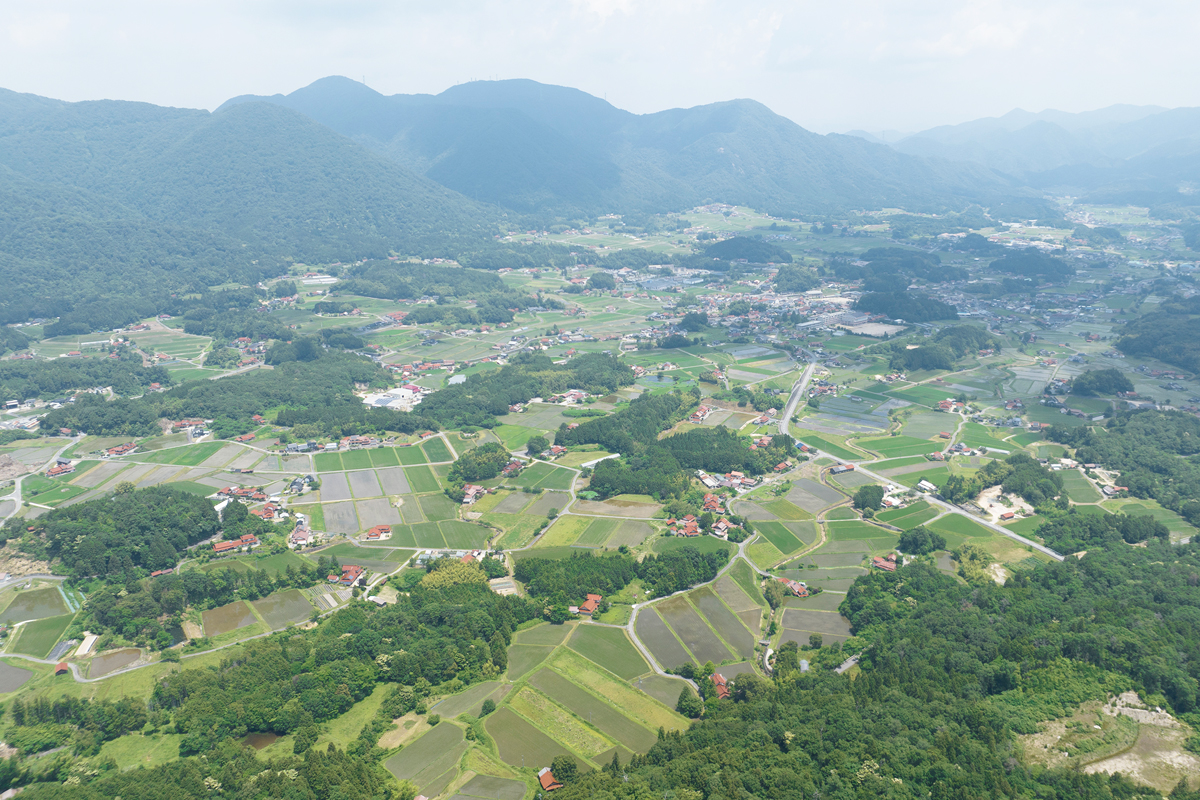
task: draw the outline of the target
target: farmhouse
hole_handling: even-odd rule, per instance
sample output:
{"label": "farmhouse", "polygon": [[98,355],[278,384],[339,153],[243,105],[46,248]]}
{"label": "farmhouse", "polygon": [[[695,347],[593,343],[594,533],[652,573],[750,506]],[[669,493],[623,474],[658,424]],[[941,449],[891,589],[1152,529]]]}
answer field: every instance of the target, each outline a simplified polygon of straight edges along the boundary
{"label": "farmhouse", "polygon": [[333,574],[329,575],[327,579],[329,583],[339,583],[344,586],[353,586],[365,576],[365,571],[364,567],[357,565],[344,565],[340,576]]}
{"label": "farmhouse", "polygon": [[378,540],[382,538],[386,535],[390,537],[391,531],[391,527],[388,525],[377,525],[369,530],[366,536],[366,540]]}
{"label": "farmhouse", "polygon": [[551,791],[563,788],[563,784],[555,779],[549,767],[544,767],[538,773],[538,778],[541,786],[544,791]]}
{"label": "farmhouse", "polygon": [[885,571],[894,572],[897,566],[895,554],[890,554],[885,557],[876,556],[872,558],[872,566]]}
{"label": "farmhouse", "polygon": [[602,595],[588,593],[587,598],[583,604],[579,606],[578,613],[590,616],[596,611],[602,599]]}
{"label": "farmhouse", "polygon": [[715,673],[710,677],[719,699],[729,699],[731,695],[727,679],[719,673]]}

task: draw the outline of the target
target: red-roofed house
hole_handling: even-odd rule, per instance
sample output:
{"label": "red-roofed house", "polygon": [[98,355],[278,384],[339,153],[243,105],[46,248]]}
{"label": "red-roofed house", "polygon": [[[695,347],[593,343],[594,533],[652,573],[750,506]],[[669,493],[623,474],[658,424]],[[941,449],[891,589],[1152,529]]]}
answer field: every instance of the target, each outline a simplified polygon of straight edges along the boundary
{"label": "red-roofed house", "polygon": [[731,695],[727,679],[722,675],[718,673],[714,673],[710,678],[716,690],[717,695],[719,699],[728,699]]}
{"label": "red-roofed house", "polygon": [[377,525],[368,531],[366,538],[369,540],[377,540],[382,538],[384,534],[391,535],[391,527],[388,525]]}
{"label": "red-roofed house", "polygon": [[897,566],[895,554],[889,554],[886,558],[877,556],[872,558],[872,566],[888,572],[894,572]]}
{"label": "red-roofed house", "polygon": [[557,781],[554,777],[549,767],[541,769],[538,773],[539,782],[543,790],[548,791],[552,791],[558,789],[563,788],[563,784]]}
{"label": "red-roofed house", "polygon": [[602,595],[588,593],[586,601],[579,607],[579,614],[591,615],[595,612],[602,599]]}
{"label": "red-roofed house", "polygon": [[342,568],[342,573],[340,577],[335,574],[328,575],[328,581],[332,583],[340,583],[345,586],[352,586],[365,576],[365,570],[362,566],[356,565],[344,565]]}

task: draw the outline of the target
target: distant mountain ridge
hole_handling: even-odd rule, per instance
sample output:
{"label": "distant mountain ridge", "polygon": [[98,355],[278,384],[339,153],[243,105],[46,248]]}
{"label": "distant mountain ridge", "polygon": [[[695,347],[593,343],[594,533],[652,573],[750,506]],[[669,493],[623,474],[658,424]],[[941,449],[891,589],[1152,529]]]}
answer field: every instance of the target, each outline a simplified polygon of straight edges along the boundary
{"label": "distant mountain ridge", "polygon": [[434,95],[383,95],[347,78],[327,77],[287,95],[236,97],[220,108],[261,101],[291,108],[389,158],[467,196],[521,211],[593,213],[612,211],[661,212],[712,202],[752,205],[784,216],[894,206],[931,210],[954,208],[1022,193],[1018,185],[986,168],[900,154],[891,148],[842,135],[821,136],[808,131],[752,100],[736,100],[642,115],[630,113],[578,90],[523,80],[471,82]]}
{"label": "distant mountain ridge", "polygon": [[1195,206],[1200,183],[1200,108],[1167,109],[1156,106],[1116,105],[1090,112],[1073,113],[1050,110],[1032,113],[1018,109],[999,117],[980,119],[956,125],[940,126],[895,140],[883,141],[878,136],[860,131],[851,132],[865,140],[889,144],[898,151],[917,156],[978,163],[1039,189],[1076,194],[1101,202],[1135,202],[1142,205]]}

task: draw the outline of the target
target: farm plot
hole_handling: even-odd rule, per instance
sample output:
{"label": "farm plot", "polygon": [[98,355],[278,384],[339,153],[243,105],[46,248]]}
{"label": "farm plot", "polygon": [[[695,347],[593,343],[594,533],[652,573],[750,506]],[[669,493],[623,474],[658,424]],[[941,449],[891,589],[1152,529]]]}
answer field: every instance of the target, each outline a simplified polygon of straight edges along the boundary
{"label": "farm plot", "polygon": [[1101,494],[1089,480],[1078,470],[1062,470],[1061,474],[1063,479],[1064,488],[1071,500],[1077,503],[1098,503],[1102,498]]}
{"label": "farm plot", "polygon": [[572,632],[572,625],[561,625],[541,624],[515,633],[514,639],[517,644],[526,645],[557,646],[565,640],[567,634]]}
{"label": "farm plot", "polygon": [[623,500],[618,497],[603,501],[595,501],[579,500],[572,506],[572,510],[577,513],[590,515],[647,519],[652,518],[662,506],[658,503]]}
{"label": "farm plot", "polygon": [[343,501],[350,500],[352,496],[346,474],[341,472],[324,475],[321,480],[321,500],[326,501]]}
{"label": "farm plot", "polygon": [[394,448],[399,461],[402,466],[411,466],[420,465],[428,463],[425,453],[419,446],[403,446]]}
{"label": "farm plot", "polygon": [[404,473],[413,492],[422,493],[437,492],[441,490],[440,485],[429,466],[412,466],[404,469]]}
{"label": "farm plot", "polygon": [[456,519],[458,506],[454,501],[442,494],[420,496],[417,500],[424,515],[429,521],[439,521]]}
{"label": "farm plot", "polygon": [[645,727],[619,711],[608,703],[548,668],[542,668],[529,679],[530,684],[582,719],[586,720],[606,735],[640,753],[646,753],[657,741],[657,735]]}
{"label": "farm plot", "polygon": [[580,545],[591,546],[601,546],[617,528],[619,524],[619,520],[607,519],[595,519],[590,522],[585,530],[579,534],[576,543]]}
{"label": "farm plot", "polygon": [[[902,435],[876,439],[862,440],[857,443],[863,447],[879,453],[888,458],[921,455],[941,448],[927,440]],[[942,428],[952,433],[957,424],[957,418],[945,418],[944,422],[948,428]]]}
{"label": "farm plot", "polygon": [[893,540],[897,537],[895,533],[868,523],[855,520],[848,521],[836,521],[827,523],[830,539],[843,541],[854,539],[865,540],[874,539]]}
{"label": "farm plot", "polygon": [[649,666],[634,646],[622,628],[580,625],[572,635],[568,644],[571,649],[620,677],[627,680],[649,671]]}
{"label": "farm plot", "polygon": [[432,437],[422,444],[421,446],[425,453],[427,460],[431,463],[448,462],[454,460],[451,455],[450,451],[445,442],[441,437]]}
{"label": "farm plot", "polygon": [[0,614],[0,623],[11,625],[16,622],[35,620],[67,614],[69,610],[62,595],[56,586],[47,586],[42,588],[16,593],[9,604]]}
{"label": "farm plot", "polygon": [[72,483],[77,486],[88,488],[97,487],[127,467],[126,463],[110,461],[102,464],[75,479]]}
{"label": "farm plot", "polygon": [[639,640],[643,642],[654,657],[664,669],[672,669],[692,660],[691,656],[664,622],[655,609],[646,607],[638,615],[635,627]]}
{"label": "farm plot", "polygon": [[563,492],[547,491],[541,494],[523,513],[540,516],[547,516],[552,510],[560,511],[566,506],[570,499],[569,495]]}
{"label": "farm plot", "polygon": [[663,619],[676,633],[700,664],[710,661],[719,663],[730,658],[730,651],[719,639],[701,616],[689,605],[684,597],[679,596],[658,604],[657,608]]}
{"label": "farm plot", "polygon": [[802,598],[791,597],[786,599],[785,608],[793,608],[828,611],[837,611],[840,605],[845,599],[845,595],[826,591],[813,596]]}
{"label": "farm plot", "polygon": [[242,455],[246,452],[239,445],[225,445],[216,452],[199,462],[194,462],[190,460],[175,461],[175,463],[182,465],[200,466],[206,468],[217,468],[226,465],[236,457]]}
{"label": "farm plot", "polygon": [[813,514],[807,511],[802,509],[785,499],[779,498],[762,504],[762,507],[773,514],[778,518],[784,520],[793,521],[808,520],[813,518]]}
{"label": "farm plot", "polygon": [[594,758],[614,746],[608,739],[590,728],[544,694],[531,687],[527,687],[519,690],[507,703],[508,707],[530,721],[539,729],[576,752],[590,758]]}
{"label": "farm plot", "polygon": [[409,488],[407,477],[404,477],[404,470],[399,467],[389,467],[382,469],[376,470],[376,474],[379,478],[379,488],[386,494],[407,494],[413,491]]}
{"label": "farm plot", "polygon": [[339,472],[344,470],[340,453],[332,452],[330,453],[321,453],[315,454],[312,458],[314,467],[317,472]]}
{"label": "farm plot", "polygon": [[386,761],[384,765],[397,779],[411,781],[420,790],[426,790],[436,795],[429,787],[438,785],[445,786],[440,779],[456,768],[457,763],[468,746],[464,739],[464,731],[453,724],[439,724]]}
{"label": "farm plot", "polygon": [[400,512],[387,498],[377,498],[376,499],[356,501],[354,505],[358,516],[360,526],[365,529],[373,527],[380,524],[397,525],[402,523]]}
{"label": "farm plot", "polygon": [[904,437],[919,439],[930,439],[940,432],[947,430],[947,425],[956,426],[958,419],[944,413],[934,412],[923,412],[915,414],[906,421],[901,431]]}
{"label": "farm plot", "polygon": [[6,662],[0,661],[0,693],[8,693],[13,692],[20,688],[33,677],[33,673],[28,670],[15,667]]}
{"label": "farm plot", "polygon": [[856,471],[852,471],[836,475],[831,475],[830,478],[833,482],[850,492],[858,488],[875,482],[874,479],[862,473]]}
{"label": "farm plot", "polygon": [[960,514],[952,513],[939,519],[930,525],[930,529],[945,533],[956,534],[960,536],[975,538],[986,538],[994,535],[991,530]]}
{"label": "farm plot", "polygon": [[235,458],[227,465],[227,469],[246,469],[254,467],[263,457],[261,453],[251,450],[243,450],[242,453]]}
{"label": "farm plot", "polygon": [[11,648],[16,652],[24,653],[39,658],[46,658],[72,621],[76,615],[69,613],[64,615],[29,621],[22,625],[16,642]]}
{"label": "farm plot", "polygon": [[346,502],[326,503],[322,505],[325,519],[326,531],[332,533],[355,533],[362,529],[357,518],[354,502]]}
{"label": "farm plot", "polygon": [[746,658],[753,654],[754,644],[754,634],[745,627],[734,613],[724,604],[711,587],[705,586],[690,593],[689,597],[710,625],[739,656]]}
{"label": "farm plot", "polygon": [[530,502],[531,497],[527,494],[519,492],[515,492],[503,498],[494,510],[496,513],[513,514],[520,513]]}
{"label": "farm plot", "polygon": [[850,636],[850,625],[848,620],[833,612],[795,608],[785,608],[783,618],[783,627],[827,634]]}
{"label": "farm plot", "polygon": [[800,549],[805,544],[780,522],[774,521],[759,521],[754,526],[756,531],[761,534],[784,555],[794,552]]}
{"label": "farm plot", "polygon": [[653,730],[662,727],[669,730],[678,730],[687,727],[687,720],[672,710],[680,692],[678,683],[673,697],[662,706],[652,701],[630,687],[643,682],[648,676],[642,676],[628,683],[624,682],[568,649],[559,649],[548,666],[591,693],[606,700],[623,713]]}
{"label": "farm plot", "polygon": [[481,526],[468,522],[456,520],[448,520],[437,523],[447,547],[463,549],[473,549],[483,547],[491,534],[490,530]]}
{"label": "farm plot", "polygon": [[205,611],[202,615],[204,631],[206,636],[216,636],[243,627],[253,624],[257,621],[253,613],[244,601],[237,601],[227,605]]}
{"label": "farm plot", "polygon": [[549,646],[518,644],[512,644],[508,650],[508,664],[507,673],[509,680],[515,680],[526,674],[546,660],[554,650],[554,646]]}
{"label": "farm plot", "polygon": [[634,520],[622,520],[616,530],[604,544],[610,548],[616,548],[622,545],[632,547],[642,543],[653,533],[652,528],[646,523]]}
{"label": "farm plot", "polygon": [[496,702],[507,692],[510,687],[502,684],[498,681],[488,681],[471,686],[460,694],[448,697],[434,705],[430,710],[446,718],[453,718],[464,712],[478,717],[483,701],[489,698]]}
{"label": "farm plot", "polygon": [[392,448],[381,448],[372,449],[368,451],[370,458],[371,465],[377,467],[398,467],[400,463],[396,451]]}
{"label": "farm plot", "polygon": [[346,470],[362,470],[371,468],[372,464],[371,451],[360,449],[347,451],[341,454],[343,467]]}
{"label": "farm plot", "polygon": [[843,495],[836,490],[809,479],[802,479],[795,482],[786,496],[787,500],[804,510],[811,513],[815,513],[845,499]]}
{"label": "farm plot", "polygon": [[251,604],[271,629],[278,629],[292,623],[300,622],[307,619],[313,612],[313,606],[297,588],[281,592],[277,592],[267,597],[252,602]]}
{"label": "farm plot", "polygon": [[792,434],[802,443],[820,450],[839,459],[851,460],[862,459],[864,455],[838,444],[827,438],[802,430],[797,430]]}
{"label": "farm plot", "polygon": [[586,766],[578,757],[507,707],[502,707],[491,714],[484,723],[486,731],[496,743],[501,760],[514,767],[539,764],[548,765],[556,756],[565,755],[574,758],[582,766]]}
{"label": "farm plot", "polygon": [[[369,470],[346,473],[346,477],[349,483],[350,491],[354,498],[364,498],[379,497],[382,493],[379,482],[374,472]],[[356,451],[356,453],[365,453],[365,451]]]}

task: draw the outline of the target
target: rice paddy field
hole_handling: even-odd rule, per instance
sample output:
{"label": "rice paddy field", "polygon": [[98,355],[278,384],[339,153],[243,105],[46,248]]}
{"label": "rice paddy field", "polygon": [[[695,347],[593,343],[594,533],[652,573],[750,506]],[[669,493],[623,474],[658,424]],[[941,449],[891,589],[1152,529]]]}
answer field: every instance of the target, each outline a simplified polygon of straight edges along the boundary
{"label": "rice paddy field", "polygon": [[41,658],[46,658],[54,647],[74,618],[74,614],[69,613],[59,616],[49,617],[25,622],[20,628],[15,643],[10,646],[13,651]]}

